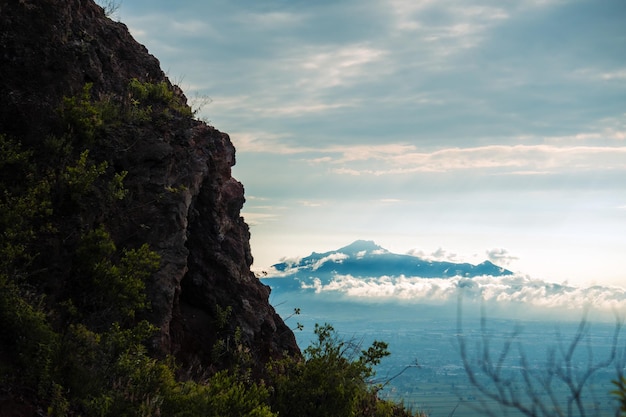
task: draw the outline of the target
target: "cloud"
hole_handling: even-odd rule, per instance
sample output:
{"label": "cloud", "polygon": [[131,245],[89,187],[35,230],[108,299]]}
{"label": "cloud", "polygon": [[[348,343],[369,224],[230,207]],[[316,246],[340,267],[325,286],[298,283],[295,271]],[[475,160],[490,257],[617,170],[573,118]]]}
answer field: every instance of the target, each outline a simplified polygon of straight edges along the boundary
{"label": "cloud", "polygon": [[342,253],[334,253],[316,260],[313,262],[301,266],[297,266],[302,262],[302,257],[297,257],[283,258],[279,261],[287,265],[283,271],[278,271],[274,268],[269,268],[267,275],[272,278],[279,278],[295,274],[301,269],[305,269],[313,271],[317,270],[325,264],[329,262],[336,263],[342,263],[344,259],[349,259],[349,255]]}
{"label": "cloud", "polygon": [[[555,173],[566,171],[600,170],[604,171],[619,170],[626,170],[626,146],[598,146],[538,144],[532,145],[491,145],[472,147],[456,147],[442,148],[429,151],[420,151],[415,145],[399,143],[364,145],[333,145],[314,147],[292,144],[287,140],[289,136],[264,133],[241,133],[232,134],[239,150],[249,152],[262,152],[280,154],[303,154],[309,163],[317,165],[323,164],[328,165],[335,174],[356,176],[361,175],[398,175],[416,173],[442,173],[469,170],[494,171],[506,172],[511,175],[534,175]],[[626,133],[619,131],[592,133],[553,138],[553,142],[564,143],[577,142],[594,139],[621,139]]]}
{"label": "cloud", "polygon": [[301,203],[300,204],[305,207],[322,207],[327,205],[327,203],[322,201],[315,201],[303,200],[299,202]]}
{"label": "cloud", "polygon": [[501,170],[516,175],[544,173],[554,173],[564,170],[626,170],[626,147],[527,145],[493,145],[463,148],[456,147],[441,149],[429,152],[419,152],[415,147],[408,145],[381,145],[379,146],[363,146],[326,148],[324,152],[340,154],[330,163],[335,164],[347,164],[358,161],[383,161],[387,167],[377,169],[353,167],[344,167],[333,170],[338,174],[363,175],[394,175],[425,172],[446,172],[466,170]]}
{"label": "cloud", "polygon": [[343,261],[344,260],[349,258],[349,255],[342,253],[333,253],[316,261],[311,265],[311,270],[314,271],[318,269],[328,262],[337,263],[342,263]]}
{"label": "cloud", "polygon": [[500,248],[494,248],[496,249],[487,250],[486,253],[490,262],[501,266],[504,265],[504,266],[508,265],[513,261],[517,260],[520,258],[510,255],[506,249]]}
{"label": "cloud", "polygon": [[429,253],[416,249],[412,249],[407,252],[408,255],[414,256],[424,260],[433,261],[463,262],[456,253],[451,253],[440,247],[436,251]]}
{"label": "cloud", "polygon": [[[302,256],[298,256],[294,257],[282,257],[279,262],[286,264],[288,268],[298,264],[302,261]],[[281,275],[277,275],[275,276],[279,276]],[[274,274],[271,275],[274,276]],[[285,275],[287,274],[282,274]]]}
{"label": "cloud", "polygon": [[607,312],[626,312],[626,289],[606,286],[579,287],[553,283],[520,275],[498,277],[482,276],[471,278],[456,277],[447,279],[412,277],[395,277],[383,276],[376,278],[360,278],[349,275],[337,275],[327,284],[316,278],[302,285],[302,289],[309,289],[319,293],[338,293],[353,299],[399,301],[413,303],[440,304],[457,304],[460,294],[471,300],[481,300],[488,303],[524,305],[529,308],[540,308],[578,310],[587,308]]}
{"label": "cloud", "polygon": [[230,134],[232,140],[235,145],[238,152],[265,153],[284,155],[298,154],[304,152],[314,151],[313,147],[309,149],[303,147],[290,145],[285,139],[289,137],[288,135],[277,133],[261,132],[263,131],[253,132],[239,132],[235,131]]}
{"label": "cloud", "polygon": [[251,27],[255,30],[264,31],[271,30],[276,31],[299,26],[306,21],[309,16],[305,14],[300,14],[291,12],[277,11],[272,12],[258,13],[242,13],[236,16],[235,17],[235,21],[243,27]]}
{"label": "cloud", "polygon": [[626,69],[620,69],[622,70],[617,70],[615,71],[602,73],[601,78],[604,80],[620,80],[618,81],[626,80]]}
{"label": "cloud", "polygon": [[365,44],[354,44],[339,47],[332,45],[313,47],[293,59],[294,63],[298,63],[300,68],[299,79],[296,83],[297,87],[315,91],[321,89],[345,86],[354,83],[362,83],[376,75],[371,71],[371,64],[383,59],[386,53],[382,50],[374,48]]}

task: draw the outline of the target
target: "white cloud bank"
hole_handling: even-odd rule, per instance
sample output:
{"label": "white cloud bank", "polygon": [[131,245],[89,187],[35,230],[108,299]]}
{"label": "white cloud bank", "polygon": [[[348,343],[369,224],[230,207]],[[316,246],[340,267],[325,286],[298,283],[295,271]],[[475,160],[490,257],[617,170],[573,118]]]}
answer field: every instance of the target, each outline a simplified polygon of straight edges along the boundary
{"label": "white cloud bank", "polygon": [[460,295],[469,300],[500,304],[512,303],[530,308],[543,308],[573,310],[590,309],[598,311],[621,313],[626,312],[626,290],[622,288],[603,286],[581,287],[552,283],[522,275],[515,275],[499,277],[489,276],[481,276],[473,278],[454,277],[449,279],[410,277],[401,276],[397,277],[358,278],[350,275],[337,275],[326,285],[316,277],[309,283],[302,283],[303,289],[311,289],[318,293],[334,293],[361,300],[384,301],[398,301],[414,303],[440,304],[457,303]]}

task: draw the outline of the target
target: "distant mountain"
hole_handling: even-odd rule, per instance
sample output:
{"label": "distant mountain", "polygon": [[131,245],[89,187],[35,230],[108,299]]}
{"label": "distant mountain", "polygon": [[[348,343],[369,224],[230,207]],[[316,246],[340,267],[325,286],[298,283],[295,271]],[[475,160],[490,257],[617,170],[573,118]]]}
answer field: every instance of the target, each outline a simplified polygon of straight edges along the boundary
{"label": "distant mountain", "polygon": [[[312,278],[318,278],[324,283],[328,282],[336,275],[348,275],[365,278],[385,276],[405,276],[429,278],[447,278],[456,276],[471,277],[486,275],[496,276],[513,275],[511,271],[500,267],[487,260],[477,265],[465,263],[442,262],[426,260],[410,255],[394,254],[383,248],[372,241],[358,240],[351,244],[336,250],[322,253],[314,252],[308,256],[293,262],[285,261],[272,266],[273,270],[269,273],[268,278],[279,277],[294,278],[299,282],[307,281]],[[278,284],[274,278],[265,282],[273,286]],[[293,287],[286,282],[282,282],[281,286]]]}

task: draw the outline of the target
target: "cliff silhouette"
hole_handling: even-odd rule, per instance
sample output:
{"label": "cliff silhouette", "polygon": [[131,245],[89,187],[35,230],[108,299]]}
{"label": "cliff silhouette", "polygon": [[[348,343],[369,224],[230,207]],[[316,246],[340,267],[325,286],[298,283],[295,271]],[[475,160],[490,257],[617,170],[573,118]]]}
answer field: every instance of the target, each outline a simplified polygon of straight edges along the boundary
{"label": "cliff silhouette", "polygon": [[[183,92],[169,81],[156,58],[132,38],[124,24],[110,20],[92,0],[1,0],[0,5],[0,129],[4,156],[9,157],[9,151],[29,159],[5,160],[0,169],[4,208],[10,214],[27,190],[47,190],[24,207],[34,207],[45,200],[46,209],[29,217],[20,239],[4,236],[4,248],[21,248],[19,254],[4,263],[3,277],[22,277],[16,285],[20,294],[29,293],[49,316],[54,330],[81,320],[94,328],[102,326],[93,307],[107,302],[102,289],[91,287],[84,271],[98,271],[96,267],[85,267],[77,255],[89,237],[98,236],[114,250],[101,259],[112,265],[108,274],[121,270],[130,252],[146,245],[160,260],[144,281],[147,308],[138,309],[128,323],[146,320],[158,329],[147,344],[151,355],[158,358],[173,357],[185,368],[220,370],[229,366],[228,356],[214,354],[217,342],[236,343],[250,355],[252,362],[262,368],[269,359],[300,354],[293,334],[268,302],[269,290],[250,270],[253,259],[249,244],[250,232],[240,213],[245,200],[243,185],[231,176],[231,168],[235,163],[235,149],[228,135],[194,118]],[[7,341],[0,349],[0,365],[11,360]],[[8,214],[0,225],[8,231],[19,226]]]}

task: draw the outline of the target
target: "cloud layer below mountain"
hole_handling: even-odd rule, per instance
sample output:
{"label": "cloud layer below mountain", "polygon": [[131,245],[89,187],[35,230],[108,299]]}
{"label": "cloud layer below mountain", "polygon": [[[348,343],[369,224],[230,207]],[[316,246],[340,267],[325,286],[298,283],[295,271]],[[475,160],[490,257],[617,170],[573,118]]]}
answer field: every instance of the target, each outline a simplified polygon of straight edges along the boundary
{"label": "cloud layer below mountain", "polygon": [[385,276],[374,278],[360,278],[349,275],[337,275],[325,285],[318,277],[302,283],[302,288],[307,291],[312,291],[318,294],[339,295],[354,301],[396,302],[422,304],[440,304],[458,303],[459,297],[474,302],[480,302],[504,308],[511,306],[539,311],[547,309],[556,309],[578,314],[586,309],[620,316],[626,312],[626,291],[622,288],[603,286],[581,287],[552,283],[522,275],[500,276],[502,277],[482,276],[471,278],[456,277],[445,279],[413,277],[395,277]]}

